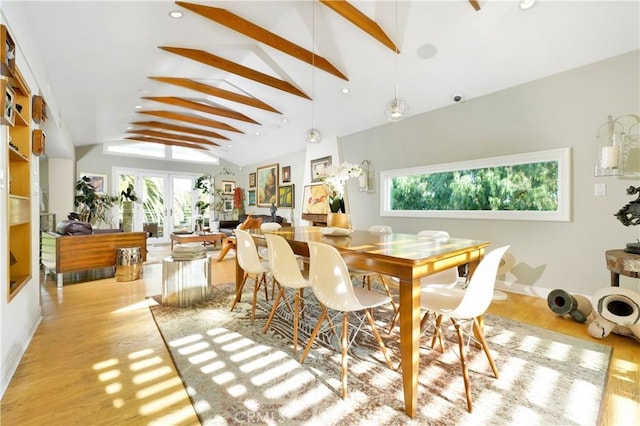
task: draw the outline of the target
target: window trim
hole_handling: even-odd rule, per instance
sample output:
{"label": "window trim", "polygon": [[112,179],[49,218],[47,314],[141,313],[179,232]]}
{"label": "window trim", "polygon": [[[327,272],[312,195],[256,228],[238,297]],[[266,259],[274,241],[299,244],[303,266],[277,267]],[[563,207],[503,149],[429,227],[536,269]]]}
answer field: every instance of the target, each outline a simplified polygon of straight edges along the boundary
{"label": "window trim", "polygon": [[[544,221],[571,221],[571,147],[549,150],[455,162],[384,171],[380,175],[381,188],[380,207],[380,215],[390,217],[417,217],[440,218],[517,220]],[[554,211],[470,210],[390,210],[391,190],[391,178],[419,174],[425,174],[492,167],[525,164],[549,161],[558,161],[558,209]]]}

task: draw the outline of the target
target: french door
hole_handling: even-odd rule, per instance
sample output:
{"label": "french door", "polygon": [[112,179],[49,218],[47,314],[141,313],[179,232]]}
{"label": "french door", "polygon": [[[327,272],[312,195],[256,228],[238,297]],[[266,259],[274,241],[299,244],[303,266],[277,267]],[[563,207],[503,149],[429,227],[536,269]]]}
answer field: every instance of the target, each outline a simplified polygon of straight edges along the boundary
{"label": "french door", "polygon": [[[198,192],[193,190],[197,175],[190,175],[143,170],[121,169],[114,169],[113,174],[114,182],[118,182],[118,193],[127,188],[129,184],[133,184],[138,201],[134,203],[133,214],[133,231],[145,231],[151,233],[148,243],[168,243],[170,234],[174,232],[188,232],[194,229],[195,221],[194,212]],[[123,223],[122,209],[118,209],[119,223]]]}

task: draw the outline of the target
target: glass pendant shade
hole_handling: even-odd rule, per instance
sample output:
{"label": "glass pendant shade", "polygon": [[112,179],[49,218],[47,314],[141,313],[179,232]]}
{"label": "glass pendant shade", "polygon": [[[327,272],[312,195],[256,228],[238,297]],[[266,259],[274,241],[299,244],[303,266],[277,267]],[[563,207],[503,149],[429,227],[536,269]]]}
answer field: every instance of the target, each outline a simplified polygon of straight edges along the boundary
{"label": "glass pendant shade", "polygon": [[307,132],[305,136],[305,141],[308,143],[318,143],[322,140],[322,136],[320,131],[314,128],[310,128]]}
{"label": "glass pendant shade", "polygon": [[624,174],[622,156],[623,151],[622,146],[623,129],[619,122],[615,122],[610,115],[608,121],[599,128],[597,138],[597,142],[596,159],[594,176],[619,176]]}
{"label": "glass pendant shade", "polygon": [[392,122],[403,120],[408,115],[409,109],[407,103],[402,100],[396,97],[388,103],[385,108],[385,115],[389,121],[394,121]]}

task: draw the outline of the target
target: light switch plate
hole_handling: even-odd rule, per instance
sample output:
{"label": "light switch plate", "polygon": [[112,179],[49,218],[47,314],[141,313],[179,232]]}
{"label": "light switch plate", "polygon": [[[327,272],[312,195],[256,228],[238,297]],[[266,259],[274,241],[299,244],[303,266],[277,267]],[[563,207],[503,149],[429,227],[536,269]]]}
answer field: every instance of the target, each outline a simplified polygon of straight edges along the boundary
{"label": "light switch plate", "polygon": [[596,183],[594,187],[594,195],[597,196],[605,196],[606,194],[606,184],[604,183]]}

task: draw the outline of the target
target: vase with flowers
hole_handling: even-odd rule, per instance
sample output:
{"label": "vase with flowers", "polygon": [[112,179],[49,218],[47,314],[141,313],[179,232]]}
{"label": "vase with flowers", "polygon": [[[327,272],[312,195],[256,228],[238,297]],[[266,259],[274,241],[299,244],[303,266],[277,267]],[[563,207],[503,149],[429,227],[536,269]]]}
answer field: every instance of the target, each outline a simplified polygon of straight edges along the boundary
{"label": "vase with flowers", "polygon": [[[362,170],[360,166],[346,162],[336,166],[330,166],[319,169],[316,173],[318,178],[330,189],[329,204],[331,212],[327,218],[327,226],[350,227],[349,218],[344,214],[346,213],[344,199],[346,180],[360,176]],[[342,216],[336,215],[341,213]]]}

